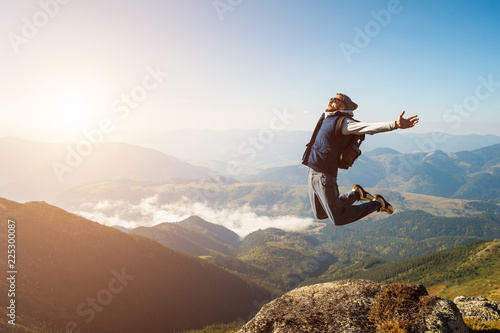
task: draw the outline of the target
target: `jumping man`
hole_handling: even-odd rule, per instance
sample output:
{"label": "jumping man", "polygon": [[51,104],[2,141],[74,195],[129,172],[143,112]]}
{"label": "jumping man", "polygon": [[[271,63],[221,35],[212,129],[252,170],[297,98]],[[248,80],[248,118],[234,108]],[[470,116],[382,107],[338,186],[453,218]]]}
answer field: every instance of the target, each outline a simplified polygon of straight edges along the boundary
{"label": "jumping man", "polygon": [[[405,111],[401,113],[396,121],[377,123],[360,122],[352,119],[353,113],[358,107],[347,95],[338,93],[335,97],[330,100],[327,108],[320,118],[319,129],[312,145],[310,155],[304,163],[309,169],[308,186],[312,209],[317,219],[324,219],[328,217],[337,225],[345,225],[358,220],[376,211],[380,211],[393,214],[393,207],[379,193],[374,196],[367,192],[359,185],[355,184],[352,190],[339,196],[337,181],[338,165],[338,154],[343,144],[348,141],[351,135],[375,134],[400,129],[406,129],[415,126],[419,120],[417,114],[408,118],[403,118]],[[342,125],[340,140],[335,135],[335,124],[340,115],[347,115],[351,117],[345,119]],[[352,205],[357,201],[366,201],[359,205]]]}

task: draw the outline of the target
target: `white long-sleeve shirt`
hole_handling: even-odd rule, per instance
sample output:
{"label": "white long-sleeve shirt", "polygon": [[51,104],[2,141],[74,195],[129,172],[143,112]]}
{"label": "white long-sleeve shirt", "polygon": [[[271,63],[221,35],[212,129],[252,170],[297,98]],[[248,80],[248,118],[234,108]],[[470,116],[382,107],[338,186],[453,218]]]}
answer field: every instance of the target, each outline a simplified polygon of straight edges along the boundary
{"label": "white long-sleeve shirt", "polygon": [[[342,134],[344,135],[355,134],[359,135],[368,134],[372,135],[378,133],[386,132],[391,131],[397,129],[396,125],[396,121],[388,122],[381,122],[373,123],[361,122],[348,118],[347,117],[343,124],[342,129]],[[325,117],[333,116],[335,112],[325,112]],[[349,112],[352,116],[353,112],[351,111],[341,111],[344,112]]]}
{"label": "white long-sleeve shirt", "polygon": [[346,135],[351,134],[358,134],[356,135],[368,134],[372,135],[378,133],[386,132],[391,131],[397,129],[395,121],[389,122],[368,123],[364,122],[358,122],[348,118],[344,122],[342,128],[342,134]]}

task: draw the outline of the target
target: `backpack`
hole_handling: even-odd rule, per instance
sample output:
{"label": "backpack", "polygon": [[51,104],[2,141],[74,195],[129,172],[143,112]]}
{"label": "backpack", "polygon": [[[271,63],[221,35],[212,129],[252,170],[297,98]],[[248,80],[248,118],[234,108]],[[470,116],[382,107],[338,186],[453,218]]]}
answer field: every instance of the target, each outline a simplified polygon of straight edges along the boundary
{"label": "backpack", "polygon": [[[339,145],[338,167],[342,169],[347,169],[352,166],[357,159],[362,153],[359,147],[364,140],[366,135],[361,135],[351,134],[348,142],[343,147]],[[337,142],[342,142],[342,126],[345,119],[350,117],[345,116],[341,116],[336,120],[335,127],[335,137],[337,138]]]}
{"label": "backpack", "polygon": [[[362,142],[365,138],[365,135],[356,135],[352,134],[349,140],[344,146],[339,145],[338,163],[338,167],[342,169],[347,169],[352,166],[355,161],[362,153],[359,148]],[[317,135],[324,119],[323,115],[318,122],[311,138],[310,142],[306,145],[306,149],[303,155],[302,160],[302,164],[307,165],[311,149],[315,141]],[[346,116],[339,116],[336,120],[334,128],[334,134],[338,142],[342,142],[342,127],[343,123],[346,118],[353,118]]]}

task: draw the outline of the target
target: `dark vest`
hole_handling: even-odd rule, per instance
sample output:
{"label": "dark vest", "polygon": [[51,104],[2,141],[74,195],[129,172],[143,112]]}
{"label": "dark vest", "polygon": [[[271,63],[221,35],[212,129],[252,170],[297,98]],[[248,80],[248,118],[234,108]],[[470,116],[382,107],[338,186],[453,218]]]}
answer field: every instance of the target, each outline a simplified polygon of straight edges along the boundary
{"label": "dark vest", "polygon": [[[306,164],[309,167],[317,171],[328,174],[334,177],[337,177],[338,169],[338,156],[340,147],[345,147],[353,135],[342,135],[339,143],[335,135],[335,122],[339,117],[335,116],[325,118],[323,121],[312,146],[310,154]],[[324,115],[322,115],[319,121],[323,119]]]}

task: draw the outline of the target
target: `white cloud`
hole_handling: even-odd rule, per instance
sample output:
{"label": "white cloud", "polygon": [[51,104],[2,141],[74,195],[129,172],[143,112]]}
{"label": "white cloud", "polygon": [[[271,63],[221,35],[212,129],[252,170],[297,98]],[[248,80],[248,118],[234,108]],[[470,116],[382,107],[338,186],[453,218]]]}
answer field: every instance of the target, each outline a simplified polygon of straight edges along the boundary
{"label": "white cloud", "polygon": [[272,227],[288,231],[294,231],[304,229],[312,223],[313,219],[288,215],[284,216],[264,216],[257,213],[263,209],[247,205],[232,207],[227,206],[221,207],[211,207],[202,202],[193,202],[184,197],[178,202],[161,205],[158,203],[159,195],[143,198],[139,203],[134,205],[120,201],[103,201],[95,203],[82,203],[75,213],[89,219],[109,226],[116,225],[128,228],[133,228],[141,226],[151,226],[165,222],[176,222],[181,221],[192,215],[196,215],[209,222],[222,225],[243,237],[256,230]]}

